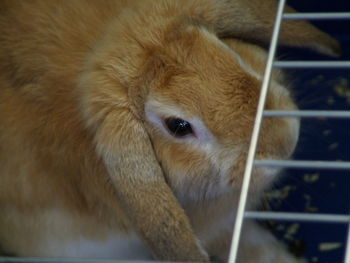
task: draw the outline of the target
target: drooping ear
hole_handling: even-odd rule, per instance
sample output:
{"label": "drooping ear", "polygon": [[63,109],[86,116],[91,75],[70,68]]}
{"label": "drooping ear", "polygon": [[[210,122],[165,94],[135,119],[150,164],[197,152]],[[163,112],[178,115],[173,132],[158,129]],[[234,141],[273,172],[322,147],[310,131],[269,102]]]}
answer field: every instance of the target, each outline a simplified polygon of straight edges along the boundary
{"label": "drooping ear", "polygon": [[128,99],[128,92],[118,79],[110,78],[105,71],[97,68],[85,73],[80,80],[81,96],[81,109],[86,125],[94,135],[97,154],[102,158],[117,195],[133,225],[157,260],[172,261],[192,261],[205,262],[209,261],[207,254],[201,247],[194,234],[188,218],[165,181],[161,168],[157,160],[150,140],[141,120],[132,111]]}
{"label": "drooping ear", "polygon": [[[212,26],[214,31],[221,37],[234,37],[262,44],[268,44],[271,38],[272,31],[275,20],[278,3],[278,0],[206,0],[205,3],[201,1],[196,2],[198,6],[193,5],[191,10],[194,17],[199,17]],[[306,21],[294,20],[283,20],[282,26],[279,38],[279,43],[283,45],[294,47],[306,47],[327,55],[336,56],[341,54],[339,42],[327,34],[318,29]],[[292,8],[286,5],[284,13],[293,13],[297,12]]]}
{"label": "drooping ear", "polygon": [[[142,124],[126,109],[115,109],[106,116],[102,125],[97,133],[96,140],[98,150],[102,156],[110,176],[115,186],[116,191],[137,231],[139,232],[157,260],[176,261],[208,261],[206,253],[200,246],[194,234],[188,218],[165,181],[161,168],[156,158],[149,138]],[[116,125],[116,120],[123,122]]]}

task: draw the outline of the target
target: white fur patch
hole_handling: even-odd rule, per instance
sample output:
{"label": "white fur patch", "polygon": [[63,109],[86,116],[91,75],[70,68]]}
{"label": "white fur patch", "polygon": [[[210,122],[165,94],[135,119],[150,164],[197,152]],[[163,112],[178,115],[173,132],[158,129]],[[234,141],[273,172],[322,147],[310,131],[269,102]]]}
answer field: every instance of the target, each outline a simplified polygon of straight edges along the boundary
{"label": "white fur patch", "polygon": [[132,260],[148,260],[152,259],[151,253],[144,244],[142,240],[134,233],[124,234],[115,229],[88,217],[81,217],[57,208],[44,211],[30,212],[22,213],[12,208],[8,208],[3,212],[8,216],[0,218],[0,224],[4,227],[0,233],[0,243],[6,244],[5,249],[20,256],[58,258],[72,258],[109,259]]}
{"label": "white fur patch", "polygon": [[[133,260],[141,260],[152,259],[152,258],[150,253],[141,240],[135,233],[127,234],[122,234],[112,230],[103,238],[93,239],[83,233],[83,230],[77,233],[66,238],[58,235],[49,235],[43,238],[44,242],[42,246],[50,255],[52,257],[83,258],[103,258]],[[47,219],[50,223],[55,224],[54,229],[57,230],[61,227],[63,228],[71,228],[74,234],[74,229],[80,227],[73,224],[77,223],[77,219],[63,212],[55,210],[46,214]],[[96,231],[98,234],[100,225],[96,221],[96,225],[91,225]],[[68,229],[65,231],[69,232]]]}
{"label": "white fur patch", "polygon": [[130,260],[150,260],[152,259],[151,255],[140,239],[135,235],[122,235],[115,233],[111,233],[108,238],[102,240],[94,240],[81,237],[77,237],[71,240],[63,242],[52,236],[47,238],[48,239],[43,248],[52,257],[83,258],[109,259]]}

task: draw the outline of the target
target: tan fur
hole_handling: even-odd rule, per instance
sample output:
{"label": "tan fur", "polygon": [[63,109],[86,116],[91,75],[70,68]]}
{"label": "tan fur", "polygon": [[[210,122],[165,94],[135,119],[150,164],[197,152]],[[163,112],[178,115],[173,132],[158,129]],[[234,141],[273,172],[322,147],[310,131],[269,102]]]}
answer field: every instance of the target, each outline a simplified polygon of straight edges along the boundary
{"label": "tan fur", "polygon": [[[268,43],[276,5],[276,1],[172,0],[112,0],[36,1],[2,0],[0,6],[0,245],[4,252],[22,256],[65,256],[64,252],[44,250],[46,242],[53,236],[62,244],[79,237],[103,242],[110,233],[130,235],[136,231],[157,260],[208,261],[208,254],[226,258],[237,197],[255,114],[266,58],[265,50],[238,39],[264,44]],[[145,112],[145,106],[160,105],[150,111],[179,110],[188,117],[201,121],[212,137],[205,143],[172,138],[149,120]],[[288,158],[294,148],[297,138],[298,120],[267,119],[263,125],[257,158]],[[309,47],[328,54],[338,54],[339,47],[336,41],[305,22],[288,21],[281,33],[281,41],[284,45]],[[280,72],[275,72],[266,107],[270,109],[295,109],[294,104]],[[257,201],[261,192],[274,177],[272,172],[262,168],[255,170],[251,192],[252,198]],[[242,251],[259,250],[259,259],[247,258],[251,253],[244,252],[242,262],[264,262],[264,253],[270,250],[272,245],[250,246],[249,237],[243,245]],[[67,230],[61,230],[61,218],[49,217],[57,212],[67,217]],[[273,262],[282,262],[279,258],[294,259],[280,248]]]}

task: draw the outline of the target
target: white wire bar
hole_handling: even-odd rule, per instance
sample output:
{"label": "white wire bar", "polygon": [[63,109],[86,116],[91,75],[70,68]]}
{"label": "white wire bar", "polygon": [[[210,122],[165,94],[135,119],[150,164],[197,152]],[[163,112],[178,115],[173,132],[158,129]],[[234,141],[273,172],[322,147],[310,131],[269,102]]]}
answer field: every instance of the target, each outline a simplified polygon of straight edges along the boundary
{"label": "white wire bar", "polygon": [[281,110],[265,110],[263,115],[265,116],[263,117],[290,117],[311,118],[350,118],[350,111],[340,111],[312,110],[297,110],[293,111]]}
{"label": "white wire bar", "polygon": [[350,19],[350,12],[328,12],[326,13],[288,13],[283,15],[283,19],[290,20],[335,20],[342,19],[340,20],[346,19]]}
{"label": "white wire bar", "polygon": [[316,222],[325,223],[350,223],[350,215],[327,214],[307,213],[309,214],[303,213],[280,212],[268,212],[252,211],[245,212],[245,218],[265,220],[290,221]]}
{"label": "white wire bar", "polygon": [[283,12],[285,5],[286,0],[280,0],[279,3],[276,16],[275,23],[270,44],[269,53],[265,70],[264,77],[259,99],[255,121],[252,135],[248,154],[245,169],[241,192],[235,222],[234,229],[230,251],[228,263],[235,263],[237,257],[240,238],[242,228],[243,224],[244,216],[249,188],[257,145],[259,137],[260,129],[262,122],[263,116],[263,112],[267,96],[268,88],[270,83],[273,63],[276,51],[278,40],[282,19]]}
{"label": "white wire bar", "polygon": [[344,263],[349,263],[350,261],[350,222],[348,225],[348,231],[346,245],[345,252]]}
{"label": "white wire bar", "polygon": [[312,169],[343,170],[350,170],[350,162],[342,161],[311,161],[289,160],[255,160],[254,163],[255,166],[273,167],[284,168]]}
{"label": "white wire bar", "polygon": [[350,61],[275,61],[273,64],[274,67],[279,68],[315,68],[313,69],[320,68],[331,68],[335,69],[342,68],[349,68],[350,70]]}

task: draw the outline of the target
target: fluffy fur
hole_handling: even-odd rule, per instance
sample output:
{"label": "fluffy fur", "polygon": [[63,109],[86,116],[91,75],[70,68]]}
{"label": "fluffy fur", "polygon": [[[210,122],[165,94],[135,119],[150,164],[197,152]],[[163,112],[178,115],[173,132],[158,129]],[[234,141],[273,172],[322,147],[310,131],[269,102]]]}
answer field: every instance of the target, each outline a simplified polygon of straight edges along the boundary
{"label": "fluffy fur", "polygon": [[[116,249],[124,239],[142,252],[130,257],[142,259],[152,256],[157,260],[208,261],[210,256],[226,259],[235,209],[266,60],[266,51],[252,43],[268,44],[276,6],[275,0],[226,0],[114,0],[34,1],[2,0],[0,4],[0,246],[3,252],[20,256],[129,258],[131,253]],[[257,158],[288,158],[297,142],[299,122],[295,119],[271,118],[264,121]],[[272,262],[276,263],[297,262],[269,234],[249,221],[243,234],[240,262]],[[338,43],[306,22],[288,21],[281,32],[281,44],[307,47],[329,54],[336,54],[339,49]],[[296,109],[285,83],[282,73],[275,71],[266,107],[270,109]],[[196,136],[175,139],[164,126],[164,118],[172,116],[180,117],[192,123]],[[276,171],[260,167],[254,171],[250,206],[254,205],[260,194],[274,179]]]}

